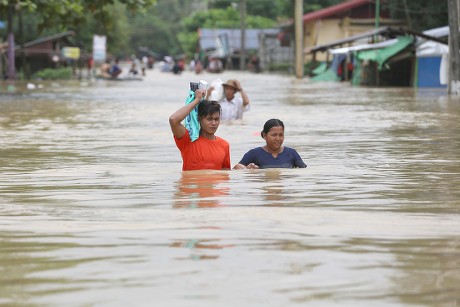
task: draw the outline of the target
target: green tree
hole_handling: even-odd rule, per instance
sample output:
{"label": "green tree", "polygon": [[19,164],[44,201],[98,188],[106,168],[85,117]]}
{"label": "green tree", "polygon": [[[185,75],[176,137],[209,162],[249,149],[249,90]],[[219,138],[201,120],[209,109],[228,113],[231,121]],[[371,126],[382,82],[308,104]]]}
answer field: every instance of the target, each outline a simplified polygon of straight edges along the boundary
{"label": "green tree", "polygon": [[[259,16],[275,20],[279,18],[289,17],[284,14],[285,8],[290,1],[282,0],[246,0],[246,10],[248,15],[255,16]],[[216,0],[210,1],[209,8],[212,9],[226,9],[230,7],[237,9],[239,4],[239,0]]]}
{"label": "green tree", "polygon": [[154,15],[150,15],[146,16],[136,16],[134,20],[133,19],[134,30],[131,35],[130,40],[130,45],[134,48],[145,47],[159,55],[176,54],[181,53],[177,37],[177,33],[175,33],[175,29],[165,22],[158,16]]}
{"label": "green tree", "polygon": [[448,13],[447,1],[417,0],[389,0],[381,5],[389,9],[393,18],[404,20],[413,30],[420,31],[447,25]]}
{"label": "green tree", "polygon": [[202,3],[202,0],[197,1],[189,0],[158,0],[156,4],[147,10],[146,14],[133,16],[130,20],[134,30],[130,39],[130,45],[136,47],[143,46],[161,55],[180,55],[182,52],[178,38],[179,33],[183,30],[180,20],[193,13],[196,9],[196,4]]}
{"label": "green tree", "polygon": [[[4,17],[8,16],[8,9],[14,6],[13,33],[18,33],[20,27],[24,28],[21,34],[21,41],[29,41],[38,37],[71,29],[77,30],[77,39],[82,45],[92,46],[92,34],[105,34],[108,38],[109,51],[123,53],[130,52],[129,39],[132,29],[129,25],[128,20],[128,16],[133,16],[138,13],[145,13],[147,9],[156,3],[156,0],[40,0],[0,0],[0,17]],[[18,25],[17,16],[21,17],[22,23]]]}
{"label": "green tree", "polygon": [[[239,11],[237,7],[228,2],[221,4],[221,8],[217,8],[213,1],[193,0],[158,0],[155,6],[153,6],[143,15],[136,15],[130,21],[134,29],[130,41],[130,46],[143,46],[161,55],[169,54],[174,56],[181,55],[185,53],[190,56],[196,51],[198,40],[197,28],[239,28]],[[275,9],[267,10],[271,12],[269,17],[258,15],[253,15],[249,9],[246,21],[248,28],[270,28],[276,25]],[[269,3],[272,8],[273,0],[252,0],[248,3],[256,4],[261,3]],[[275,0],[276,3],[283,3],[283,0]],[[263,11],[259,5],[259,13]],[[252,4],[248,7],[254,7]]]}
{"label": "green tree", "polygon": [[[303,3],[303,9],[304,13],[307,13],[315,11],[334,5],[344,2],[344,0],[304,0]],[[287,1],[283,2],[284,6],[281,7],[282,13],[282,15],[291,18],[294,16],[295,2],[296,1]]]}
{"label": "green tree", "polygon": [[81,0],[0,0],[0,12],[5,15],[9,6],[15,6],[15,12],[26,10],[38,17],[38,21],[37,28],[40,33],[45,29],[66,29],[70,27],[76,27],[81,25],[85,22],[89,14],[98,24],[98,29],[105,32],[110,31],[118,16],[110,16],[112,6],[120,4],[125,6],[126,11],[133,13],[136,12],[143,12],[148,7],[154,4],[156,0],[93,0],[89,1]]}

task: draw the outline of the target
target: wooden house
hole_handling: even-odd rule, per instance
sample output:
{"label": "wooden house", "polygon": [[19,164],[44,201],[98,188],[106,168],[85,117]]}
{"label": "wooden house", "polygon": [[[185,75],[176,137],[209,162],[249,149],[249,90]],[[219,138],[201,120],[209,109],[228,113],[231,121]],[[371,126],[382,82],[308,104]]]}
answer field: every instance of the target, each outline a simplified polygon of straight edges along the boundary
{"label": "wooden house", "polygon": [[74,47],[77,45],[69,39],[75,35],[74,31],[68,31],[37,39],[26,43],[22,45],[16,45],[15,51],[16,63],[16,68],[25,72],[25,74],[32,74],[40,70],[47,68],[53,68],[67,64],[66,60],[63,56],[62,51],[63,47]]}
{"label": "wooden house", "polygon": [[[304,34],[304,45],[305,63],[312,60],[321,61],[326,61],[325,54],[318,54],[318,58],[314,59],[312,57],[311,49],[324,44],[360,34],[372,30],[378,25],[379,27],[386,26],[404,26],[400,20],[394,20],[390,18],[389,12],[384,5],[385,0],[381,0],[380,10],[376,12],[376,5],[374,0],[348,0],[336,5],[331,6],[323,9],[308,13],[303,16]],[[379,17],[376,21],[377,13]]]}

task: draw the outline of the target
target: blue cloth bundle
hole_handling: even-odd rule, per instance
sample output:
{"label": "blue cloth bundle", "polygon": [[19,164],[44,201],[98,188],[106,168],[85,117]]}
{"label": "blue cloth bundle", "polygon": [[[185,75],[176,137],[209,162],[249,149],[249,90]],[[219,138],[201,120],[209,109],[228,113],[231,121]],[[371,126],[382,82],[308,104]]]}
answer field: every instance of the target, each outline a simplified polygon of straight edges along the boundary
{"label": "blue cloth bundle", "polygon": [[[198,139],[200,131],[200,125],[198,119],[198,104],[187,116],[185,119],[185,128],[188,130],[191,141],[193,142]],[[195,97],[195,95],[194,91],[190,90],[188,96],[187,96],[185,104],[188,104],[194,101]]]}

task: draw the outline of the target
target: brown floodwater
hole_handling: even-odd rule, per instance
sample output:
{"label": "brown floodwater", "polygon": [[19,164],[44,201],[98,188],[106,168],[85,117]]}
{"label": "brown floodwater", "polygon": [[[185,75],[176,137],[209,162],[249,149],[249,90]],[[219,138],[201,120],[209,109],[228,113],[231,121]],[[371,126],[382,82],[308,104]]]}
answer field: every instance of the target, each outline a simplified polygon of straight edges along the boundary
{"label": "brown floodwater", "polygon": [[[229,71],[222,74],[195,74],[191,72],[175,75],[153,70],[141,81],[116,82],[112,81],[35,82],[36,89],[27,89],[26,84],[0,84],[0,306],[278,306],[460,306],[460,99],[446,95],[446,89],[366,88],[333,83],[315,83],[286,76]],[[185,103],[189,82],[203,79],[209,82],[216,79],[238,78],[250,97],[252,108],[241,121],[222,122],[216,134],[230,141],[232,165],[236,164],[246,151],[265,142],[259,134],[266,119],[279,118],[285,122],[285,145],[296,149],[308,165],[307,169],[289,169],[181,172],[181,157],[174,143],[168,122],[169,115]]]}

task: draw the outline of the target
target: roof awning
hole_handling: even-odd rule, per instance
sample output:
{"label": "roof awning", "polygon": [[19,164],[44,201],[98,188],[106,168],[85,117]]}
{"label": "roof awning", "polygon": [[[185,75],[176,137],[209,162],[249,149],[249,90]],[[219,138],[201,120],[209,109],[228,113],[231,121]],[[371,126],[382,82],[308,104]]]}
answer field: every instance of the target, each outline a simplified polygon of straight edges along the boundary
{"label": "roof awning", "polygon": [[427,41],[417,46],[416,51],[417,58],[418,57],[424,57],[441,56],[449,53],[449,49],[448,45],[442,44],[435,42],[429,41]]}
{"label": "roof awning", "polygon": [[396,38],[397,42],[387,47],[382,48],[365,50],[357,51],[355,54],[356,58],[360,60],[371,60],[377,62],[379,66],[379,69],[381,69],[384,63],[389,59],[403,50],[414,42],[414,38],[410,36],[403,36]]}
{"label": "roof awning", "polygon": [[398,42],[398,39],[391,39],[389,40],[373,44],[366,44],[354,46],[340,48],[332,49],[328,50],[329,53],[334,54],[344,54],[348,53],[352,51],[358,51],[370,49],[374,49],[386,47],[390,46]]}
{"label": "roof awning", "polygon": [[[306,51],[306,53],[314,53],[319,51],[323,52],[327,51],[331,52],[335,47],[359,41],[368,38],[366,39],[374,38],[378,36],[378,40],[385,39],[389,40],[394,39],[401,36],[411,36],[423,38],[425,40],[429,40],[436,41],[442,43],[446,43],[443,39],[436,37],[431,36],[424,33],[417,32],[407,29],[400,28],[396,29],[389,27],[382,27],[376,29],[361,33],[357,35],[349,37],[326,44],[322,45],[316,46]],[[437,36],[437,33],[433,32],[428,33],[435,33]]]}
{"label": "roof awning", "polygon": [[306,14],[302,16],[303,22],[305,22],[325,18],[338,14],[343,13],[343,12],[363,5],[373,3],[369,0],[348,0],[350,1],[345,1],[341,3],[334,5],[318,10]]}
{"label": "roof awning", "polygon": [[33,41],[28,42],[24,44],[24,48],[29,47],[48,41],[53,41],[62,38],[75,35],[75,32],[73,31],[68,31],[64,32],[56,34],[41,38],[37,39]]}
{"label": "roof awning", "polygon": [[424,34],[434,37],[439,37],[448,36],[449,34],[449,26],[443,26],[445,27],[441,27],[423,31]]}

